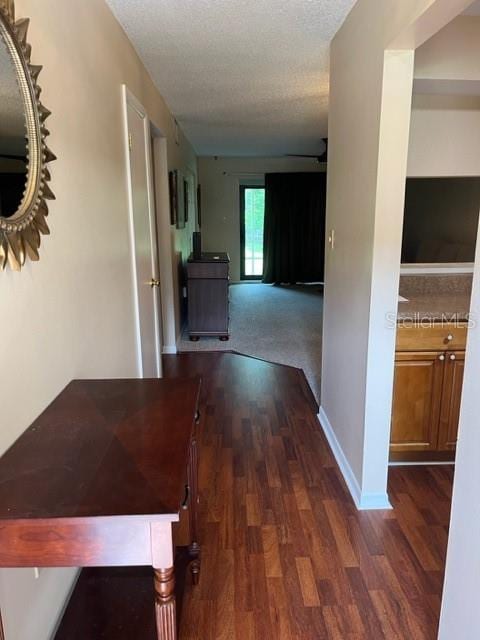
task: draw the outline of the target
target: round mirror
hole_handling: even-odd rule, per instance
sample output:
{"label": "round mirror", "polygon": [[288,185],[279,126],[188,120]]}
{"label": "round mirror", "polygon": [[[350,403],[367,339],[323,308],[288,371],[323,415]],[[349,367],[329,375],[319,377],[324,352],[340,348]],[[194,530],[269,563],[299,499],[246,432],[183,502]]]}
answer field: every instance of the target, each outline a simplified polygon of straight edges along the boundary
{"label": "round mirror", "polygon": [[25,113],[23,99],[18,84],[14,65],[3,39],[0,39],[0,216],[4,218],[11,218],[18,214],[26,188],[27,176],[27,157],[28,151]]}
{"label": "round mirror", "polygon": [[38,250],[42,234],[48,234],[49,230],[45,219],[48,214],[47,201],[55,198],[48,184],[50,175],[46,165],[56,158],[45,144],[49,133],[44,124],[50,113],[40,102],[41,90],[37,80],[43,67],[31,63],[31,48],[27,41],[29,21],[25,19],[15,20],[14,0],[0,0],[0,269],[4,269],[8,263],[13,270],[20,270],[28,256],[32,260],[39,260]]}

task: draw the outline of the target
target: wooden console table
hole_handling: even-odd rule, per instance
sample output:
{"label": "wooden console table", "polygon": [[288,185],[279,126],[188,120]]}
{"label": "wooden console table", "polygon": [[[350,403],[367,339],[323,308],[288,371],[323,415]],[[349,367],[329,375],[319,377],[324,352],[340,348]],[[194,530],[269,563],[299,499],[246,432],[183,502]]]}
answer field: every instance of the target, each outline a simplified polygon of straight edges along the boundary
{"label": "wooden console table", "polygon": [[191,567],[195,583],[199,574],[199,551],[196,520],[197,492],[197,472],[196,427],[200,378],[189,379],[73,381],[0,459],[0,567],[96,567],[151,566],[154,584],[156,629],[158,640],[175,640],[177,636],[174,585],[174,542],[172,525],[179,521],[181,509],[189,504],[189,531]]}

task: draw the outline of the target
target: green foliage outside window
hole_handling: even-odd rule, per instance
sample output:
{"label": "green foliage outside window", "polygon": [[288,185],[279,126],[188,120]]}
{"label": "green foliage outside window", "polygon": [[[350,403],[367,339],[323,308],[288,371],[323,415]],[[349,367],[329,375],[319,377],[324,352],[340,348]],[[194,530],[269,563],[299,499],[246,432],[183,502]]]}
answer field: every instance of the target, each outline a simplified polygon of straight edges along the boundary
{"label": "green foliage outside window", "polygon": [[263,272],[263,248],[264,226],[265,196],[265,188],[246,188],[245,191],[245,251],[245,276],[261,276]]}

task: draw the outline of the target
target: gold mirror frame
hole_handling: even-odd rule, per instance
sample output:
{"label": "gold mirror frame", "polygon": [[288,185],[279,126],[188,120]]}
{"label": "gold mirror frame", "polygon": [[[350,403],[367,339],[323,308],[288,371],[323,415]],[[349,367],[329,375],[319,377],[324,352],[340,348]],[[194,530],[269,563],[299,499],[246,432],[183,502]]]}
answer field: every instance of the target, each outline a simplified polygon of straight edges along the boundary
{"label": "gold mirror frame", "polygon": [[29,19],[15,20],[14,0],[0,0],[0,37],[5,44],[14,66],[20,92],[23,100],[27,139],[27,181],[21,204],[12,218],[0,218],[0,269],[5,270],[7,263],[14,271],[20,271],[27,257],[35,261],[39,260],[38,250],[40,246],[41,234],[50,234],[45,218],[48,214],[47,200],[56,199],[48,184],[51,178],[46,164],[56,159],[46,144],[46,139],[49,133],[44,124],[50,113],[40,102],[41,89],[38,84],[38,77],[43,67],[31,64],[31,47],[27,42]]}

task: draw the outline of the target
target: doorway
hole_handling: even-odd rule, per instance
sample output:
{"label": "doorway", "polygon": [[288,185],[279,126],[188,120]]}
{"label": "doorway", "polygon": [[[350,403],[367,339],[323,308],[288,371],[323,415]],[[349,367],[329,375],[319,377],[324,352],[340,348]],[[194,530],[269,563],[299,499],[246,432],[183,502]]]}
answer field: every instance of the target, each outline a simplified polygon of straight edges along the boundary
{"label": "doorway", "polygon": [[146,111],[136,98],[124,87],[124,103],[128,198],[129,203],[130,236],[132,259],[132,276],[136,330],[136,340],[138,373],[140,377],[162,377],[161,353],[161,331],[160,288],[156,216],[153,180],[152,141],[150,123]]}
{"label": "doorway", "polygon": [[261,280],[263,276],[264,262],[263,256],[264,238],[265,194],[265,187],[256,185],[240,185],[240,247],[241,261],[240,270],[241,280]]}

